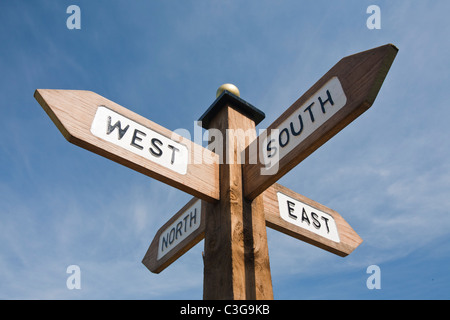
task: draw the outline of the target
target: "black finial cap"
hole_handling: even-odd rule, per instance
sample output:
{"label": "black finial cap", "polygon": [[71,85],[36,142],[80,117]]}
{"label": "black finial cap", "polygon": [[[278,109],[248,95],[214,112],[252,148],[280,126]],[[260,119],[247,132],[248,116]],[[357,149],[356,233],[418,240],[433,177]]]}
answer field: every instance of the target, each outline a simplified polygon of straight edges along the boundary
{"label": "black finial cap", "polygon": [[265,113],[258,109],[246,101],[226,90],[221,93],[213,103],[200,118],[198,121],[201,121],[201,126],[206,129],[209,129],[210,122],[221,109],[223,106],[228,105],[232,107],[254,121],[256,125],[260,123],[265,117]]}

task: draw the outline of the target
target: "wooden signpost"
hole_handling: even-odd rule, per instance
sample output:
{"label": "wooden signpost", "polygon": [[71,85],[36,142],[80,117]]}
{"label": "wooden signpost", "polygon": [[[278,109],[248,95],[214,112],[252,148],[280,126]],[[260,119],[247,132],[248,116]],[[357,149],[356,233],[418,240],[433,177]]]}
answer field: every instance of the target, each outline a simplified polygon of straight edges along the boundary
{"label": "wooden signpost", "polygon": [[265,117],[263,113],[239,97],[238,91],[223,91],[200,119],[203,127],[220,133],[224,144],[208,150],[93,92],[70,90],[36,90],[35,97],[68,141],[193,195],[192,199],[158,230],[142,262],[152,272],[159,273],[204,238],[204,299],[273,299],[272,285],[266,231],[267,226],[338,255],[347,256],[363,241],[350,226],[337,212],[276,183],[280,178],[371,106],[398,51],[395,46],[390,44],[346,57],[339,62],[277,119],[257,138],[255,127]]}

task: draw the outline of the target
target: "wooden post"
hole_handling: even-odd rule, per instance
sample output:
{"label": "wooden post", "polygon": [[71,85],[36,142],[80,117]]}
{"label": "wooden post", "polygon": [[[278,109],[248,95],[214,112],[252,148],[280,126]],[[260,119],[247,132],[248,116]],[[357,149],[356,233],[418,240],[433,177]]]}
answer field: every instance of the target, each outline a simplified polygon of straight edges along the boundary
{"label": "wooden post", "polygon": [[204,299],[234,299],[238,300],[273,299],[273,293],[270,269],[263,201],[262,196],[256,197],[253,201],[244,199],[243,189],[241,153],[256,137],[255,126],[264,118],[264,114],[237,96],[225,90],[217,99],[200,120],[204,128],[219,130],[223,138],[223,150],[215,150],[222,151],[219,168],[220,184],[220,200],[216,205],[211,205],[211,210],[205,216],[204,281]]}

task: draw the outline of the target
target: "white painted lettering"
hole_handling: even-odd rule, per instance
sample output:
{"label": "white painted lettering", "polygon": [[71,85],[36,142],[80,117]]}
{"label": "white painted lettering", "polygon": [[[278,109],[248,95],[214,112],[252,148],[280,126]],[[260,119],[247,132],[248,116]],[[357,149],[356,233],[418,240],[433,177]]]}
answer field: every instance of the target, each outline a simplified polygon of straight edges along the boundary
{"label": "white painted lettering", "polygon": [[280,215],[282,219],[288,222],[312,232],[335,242],[340,242],[339,234],[337,228],[334,218],[329,214],[308,205],[300,201],[290,197],[278,191],[277,195]]}
{"label": "white painted lettering", "polygon": [[198,200],[190,207],[185,211],[169,226],[162,233],[159,239],[159,245],[158,249],[157,260],[159,260],[178,244],[185,239],[194,231],[199,228],[201,220],[201,200]]}
{"label": "white painted lettering", "polygon": [[276,128],[271,130],[268,137],[263,140],[264,146],[262,149],[266,151],[265,157],[261,160],[266,164],[267,173],[262,170],[262,174],[269,174],[273,172],[272,168],[280,160],[302,142],[342,108],[346,105],[347,99],[338,78],[333,77],[307,101],[294,112]]}
{"label": "white painted lettering", "polygon": [[104,106],[99,106],[91,126],[91,133],[104,140],[110,142],[156,163],[183,175],[187,173],[187,168],[189,157],[188,150],[186,146],[162,135],[136,122],[131,120]]}

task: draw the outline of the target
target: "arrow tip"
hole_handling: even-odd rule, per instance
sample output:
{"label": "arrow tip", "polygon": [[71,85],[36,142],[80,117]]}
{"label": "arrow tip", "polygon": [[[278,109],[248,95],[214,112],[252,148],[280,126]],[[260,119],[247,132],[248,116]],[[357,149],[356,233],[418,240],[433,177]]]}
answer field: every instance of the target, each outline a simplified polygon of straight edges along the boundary
{"label": "arrow tip", "polygon": [[399,51],[398,47],[395,45],[391,43],[388,43],[390,44],[386,44],[395,50],[397,53]]}

